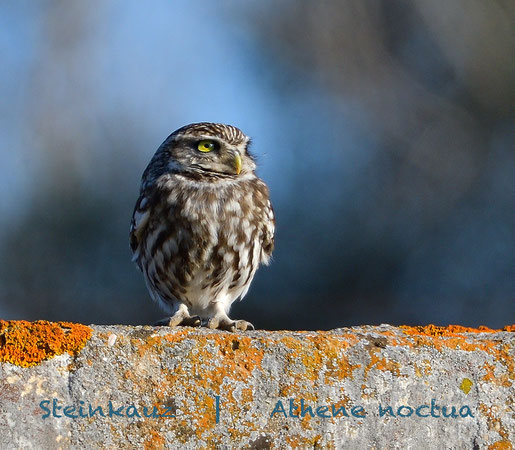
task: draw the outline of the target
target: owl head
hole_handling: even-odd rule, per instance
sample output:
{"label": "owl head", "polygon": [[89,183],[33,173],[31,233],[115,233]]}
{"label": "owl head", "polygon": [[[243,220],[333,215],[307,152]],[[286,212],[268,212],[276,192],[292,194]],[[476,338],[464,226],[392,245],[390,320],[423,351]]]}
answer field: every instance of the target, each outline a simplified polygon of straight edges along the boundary
{"label": "owl head", "polygon": [[250,140],[240,129],[229,125],[203,122],[187,125],[175,131],[165,140],[156,153],[149,167],[158,168],[160,173],[152,174],[157,177],[164,172],[171,171],[194,175],[198,177],[238,177],[254,171],[256,167],[254,160],[248,149]]}

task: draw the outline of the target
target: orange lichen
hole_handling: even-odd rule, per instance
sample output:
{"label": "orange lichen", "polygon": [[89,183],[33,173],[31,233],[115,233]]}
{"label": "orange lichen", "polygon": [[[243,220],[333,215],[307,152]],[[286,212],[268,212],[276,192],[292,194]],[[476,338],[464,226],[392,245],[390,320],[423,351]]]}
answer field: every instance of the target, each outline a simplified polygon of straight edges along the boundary
{"label": "orange lichen", "polygon": [[486,374],[482,378],[483,381],[495,384],[499,386],[506,387],[511,387],[512,383],[509,380],[509,374],[503,374],[499,376],[495,376],[495,366],[486,362],[482,367],[485,369]]}
{"label": "orange lichen", "polygon": [[85,345],[90,338],[93,330],[85,325],[66,322],[59,322],[37,321],[33,322],[23,321],[6,321],[0,320],[0,362],[7,362],[24,367],[34,366],[57,355],[67,352],[71,355],[76,355]]}
{"label": "orange lichen", "polygon": [[148,430],[150,431],[150,435],[148,439],[144,442],[144,449],[147,450],[152,450],[165,448],[165,444],[166,442],[165,438],[161,434],[154,430]]}
{"label": "orange lichen", "polygon": [[208,428],[213,428],[215,425],[215,416],[212,411],[215,411],[215,400],[209,396],[205,396],[203,400],[203,405],[207,413],[199,416],[197,424],[199,430],[204,430]]}
{"label": "orange lichen", "polygon": [[[325,448],[331,450],[335,448],[334,444],[328,442],[323,444],[324,446],[320,443],[322,439],[322,435],[316,435],[311,437],[286,435],[285,440],[289,446],[293,449],[303,448]],[[282,446],[278,446],[278,448],[282,448]]]}
{"label": "orange lichen", "polygon": [[488,450],[512,450],[513,448],[512,444],[509,441],[503,440],[499,441],[498,441],[488,447]]}
{"label": "orange lichen", "polygon": [[309,414],[307,414],[302,418],[300,419],[301,427],[305,430],[312,430],[311,417]]}
{"label": "orange lichen", "polygon": [[298,436],[294,436],[286,435],[285,438],[286,442],[289,444],[292,449],[296,449],[300,447],[301,443],[299,442],[299,438]]}
{"label": "orange lichen", "polygon": [[282,337],[279,342],[292,351],[287,358],[292,362],[301,361],[305,370],[305,376],[308,381],[315,382],[318,378],[322,369],[326,383],[330,383],[331,379],[353,378],[353,371],[361,365],[350,365],[348,358],[342,351],[346,349],[350,346],[349,342],[335,337],[324,332],[320,332],[314,336],[305,336],[302,340],[288,336]]}
{"label": "orange lichen", "polygon": [[507,326],[502,330],[493,330],[483,327],[476,329],[453,325],[446,327],[438,327],[433,325],[429,325],[424,327],[415,327],[399,326],[408,337],[389,341],[389,345],[399,345],[411,347],[432,347],[439,351],[446,349],[467,351],[471,352],[476,351],[482,351],[493,356],[495,360],[507,367],[510,380],[515,378],[515,361],[511,353],[510,345],[505,344],[500,346],[498,341],[494,339],[471,340],[469,336],[462,333],[491,333],[503,331],[511,332],[514,326]]}
{"label": "orange lichen", "polygon": [[413,363],[413,367],[415,372],[415,375],[420,378],[424,376],[430,375],[432,371],[431,365],[429,360],[426,359],[418,363]]}
{"label": "orange lichen", "polygon": [[254,398],[253,395],[253,390],[250,388],[244,388],[243,390],[242,388],[241,397],[243,402],[248,404],[252,403]]}
{"label": "orange lichen", "polygon": [[501,442],[509,442],[509,433],[503,424],[500,418],[496,417],[495,413],[492,411],[492,407],[490,407],[482,403],[479,404],[479,409],[484,416],[486,417],[489,430],[495,430],[499,434],[501,438],[503,438]]}
{"label": "orange lichen", "polygon": [[438,326],[430,324],[426,326],[399,326],[405,333],[411,335],[422,335],[439,337],[442,336],[446,337],[449,336],[457,336],[463,333],[493,333],[501,331],[515,331],[515,325],[509,325],[504,327],[503,330],[499,330],[491,329],[485,326],[481,326],[477,328],[471,328],[458,325],[449,325],[446,327]]}
{"label": "orange lichen", "polygon": [[401,376],[400,371],[401,366],[400,363],[390,360],[389,360],[384,357],[380,358],[376,353],[380,353],[381,349],[377,347],[373,347],[369,349],[369,353],[371,358],[370,362],[366,368],[365,366],[364,374],[365,380],[368,376],[368,373],[372,368],[383,371],[392,373],[393,375],[397,377]]}

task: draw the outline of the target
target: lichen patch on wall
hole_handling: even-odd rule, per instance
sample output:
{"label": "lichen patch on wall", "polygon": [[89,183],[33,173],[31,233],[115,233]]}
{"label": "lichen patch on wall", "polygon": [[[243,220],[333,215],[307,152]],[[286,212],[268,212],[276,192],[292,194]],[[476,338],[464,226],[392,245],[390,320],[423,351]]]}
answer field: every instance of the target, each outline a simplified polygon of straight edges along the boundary
{"label": "lichen patch on wall", "polygon": [[90,338],[93,330],[85,325],[68,322],[59,322],[37,321],[33,322],[23,321],[8,321],[0,320],[0,362],[6,362],[23,367],[28,367],[36,365],[55,356],[66,352],[75,356],[85,345]]}

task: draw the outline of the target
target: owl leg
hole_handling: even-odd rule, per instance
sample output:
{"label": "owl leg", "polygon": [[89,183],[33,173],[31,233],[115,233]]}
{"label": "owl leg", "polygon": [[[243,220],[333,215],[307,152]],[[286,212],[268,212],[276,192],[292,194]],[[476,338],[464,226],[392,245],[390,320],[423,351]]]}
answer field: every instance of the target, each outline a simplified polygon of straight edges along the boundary
{"label": "owl leg", "polygon": [[154,326],[168,326],[172,327],[181,326],[186,326],[199,327],[201,324],[201,320],[199,316],[191,316],[186,305],[181,303],[175,313],[171,317],[158,321]]}

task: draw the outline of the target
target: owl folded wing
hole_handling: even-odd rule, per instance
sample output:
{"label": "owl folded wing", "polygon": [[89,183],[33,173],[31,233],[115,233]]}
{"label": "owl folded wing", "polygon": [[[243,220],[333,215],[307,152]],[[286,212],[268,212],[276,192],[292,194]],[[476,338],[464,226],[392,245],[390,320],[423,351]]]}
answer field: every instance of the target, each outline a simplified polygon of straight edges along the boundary
{"label": "owl folded wing", "polygon": [[271,256],[274,249],[275,218],[274,210],[269,200],[266,210],[267,219],[263,223],[263,235],[261,258],[261,263],[267,265],[271,262]]}
{"label": "owl folded wing", "polygon": [[142,192],[137,201],[134,210],[132,217],[129,234],[130,246],[133,253],[132,261],[137,263],[140,269],[142,268],[139,261],[140,251],[140,244],[143,233],[150,217],[150,210],[147,199],[146,193]]}

